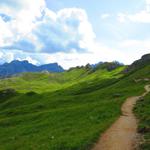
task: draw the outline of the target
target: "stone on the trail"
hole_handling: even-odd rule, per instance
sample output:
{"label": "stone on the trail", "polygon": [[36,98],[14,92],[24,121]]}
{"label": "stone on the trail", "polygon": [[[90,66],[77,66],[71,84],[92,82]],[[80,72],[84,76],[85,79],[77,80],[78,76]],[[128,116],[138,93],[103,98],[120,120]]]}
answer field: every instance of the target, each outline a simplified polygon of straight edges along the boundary
{"label": "stone on the trail", "polygon": [[143,101],[144,99],[143,95],[142,97],[141,95],[139,98],[140,101]]}
{"label": "stone on the trail", "polygon": [[139,127],[138,132],[143,134],[144,133],[150,132],[150,128],[148,127],[142,127],[144,128],[140,128]]}

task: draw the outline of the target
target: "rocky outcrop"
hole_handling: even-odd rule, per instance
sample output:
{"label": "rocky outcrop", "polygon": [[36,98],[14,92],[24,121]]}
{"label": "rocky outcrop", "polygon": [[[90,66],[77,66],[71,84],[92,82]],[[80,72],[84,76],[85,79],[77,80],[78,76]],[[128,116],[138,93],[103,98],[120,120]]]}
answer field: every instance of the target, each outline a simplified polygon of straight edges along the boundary
{"label": "rocky outcrop", "polygon": [[141,59],[143,61],[150,61],[150,54],[145,54],[147,55],[143,55]]}
{"label": "rocky outcrop", "polygon": [[124,71],[124,73],[127,73],[138,69],[143,67],[147,65],[150,65],[150,54],[145,54],[147,55],[144,55],[140,58],[142,59],[137,60],[127,67]]}
{"label": "rocky outcrop", "polygon": [[98,64],[94,69],[96,70],[101,69],[108,69],[106,70],[111,71],[121,66],[123,66],[123,64],[116,61],[112,62],[106,62]]}

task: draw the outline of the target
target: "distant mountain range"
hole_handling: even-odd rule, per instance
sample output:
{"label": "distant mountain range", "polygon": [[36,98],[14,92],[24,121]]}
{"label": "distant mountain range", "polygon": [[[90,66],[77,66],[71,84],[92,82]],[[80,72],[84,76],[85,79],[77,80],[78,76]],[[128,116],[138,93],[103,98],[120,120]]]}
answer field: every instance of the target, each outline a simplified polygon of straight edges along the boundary
{"label": "distant mountain range", "polygon": [[0,65],[0,77],[2,78],[7,77],[21,73],[28,72],[40,72],[44,71],[53,72],[63,72],[64,70],[61,66],[56,63],[52,63],[44,65],[38,66],[32,64],[25,60],[26,61],[21,61],[15,60],[9,63],[5,63],[2,65]]}
{"label": "distant mountain range", "polygon": [[[30,63],[27,60],[23,61],[15,60],[9,63],[5,63],[2,65],[0,65],[0,78],[11,77],[9,76],[15,75],[26,72],[60,72],[64,72],[65,70],[57,63],[52,63],[39,66],[34,65]],[[109,71],[113,70],[121,66],[123,66],[123,64],[116,61],[112,62],[100,62],[96,64],[88,64],[85,66],[79,66],[68,69],[71,70],[77,68],[84,68],[84,67],[93,71],[94,71],[98,69],[104,69],[104,68],[108,70]],[[130,65],[126,67],[126,69],[122,72],[129,72],[134,71],[134,70],[142,67],[147,64],[150,64],[150,54],[147,54],[143,56],[142,55],[141,59],[137,60]]]}

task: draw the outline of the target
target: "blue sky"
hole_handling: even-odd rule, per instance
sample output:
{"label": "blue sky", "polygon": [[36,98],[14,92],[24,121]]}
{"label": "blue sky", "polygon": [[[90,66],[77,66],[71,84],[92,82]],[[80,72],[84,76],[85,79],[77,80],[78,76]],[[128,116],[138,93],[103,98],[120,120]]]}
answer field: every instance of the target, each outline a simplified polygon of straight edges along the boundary
{"label": "blue sky", "polygon": [[67,68],[78,65],[84,65],[88,63],[96,63],[100,61],[110,61],[117,60],[126,64],[129,64],[136,59],[137,59],[142,55],[150,52],[150,0],[91,0],[25,0],[0,0],[0,7],[0,63],[9,62],[15,59],[22,60],[26,60],[37,65],[46,63],[57,62],[65,68]]}

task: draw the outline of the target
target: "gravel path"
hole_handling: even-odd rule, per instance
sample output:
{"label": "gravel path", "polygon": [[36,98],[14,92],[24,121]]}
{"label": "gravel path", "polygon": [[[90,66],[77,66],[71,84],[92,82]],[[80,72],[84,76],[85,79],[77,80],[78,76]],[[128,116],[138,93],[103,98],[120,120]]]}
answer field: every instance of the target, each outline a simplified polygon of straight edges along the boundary
{"label": "gravel path", "polygon": [[92,150],[134,150],[137,142],[136,143],[137,131],[137,121],[135,116],[132,111],[136,102],[139,98],[145,96],[149,91],[150,93],[150,87],[148,84],[145,88],[146,92],[141,95],[142,96],[137,96],[128,98],[122,106],[121,111],[122,109],[122,114],[116,122],[102,135],[98,142],[94,147]]}

